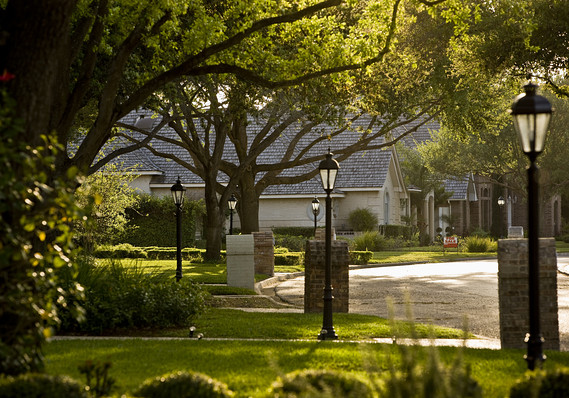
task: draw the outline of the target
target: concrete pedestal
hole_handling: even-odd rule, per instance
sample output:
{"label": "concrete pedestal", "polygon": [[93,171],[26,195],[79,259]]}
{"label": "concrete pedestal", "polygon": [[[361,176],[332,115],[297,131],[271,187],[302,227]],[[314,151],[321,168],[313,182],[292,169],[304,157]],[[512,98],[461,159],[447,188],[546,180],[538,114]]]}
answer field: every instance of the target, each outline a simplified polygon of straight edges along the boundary
{"label": "concrete pedestal", "polygon": [[255,277],[254,242],[254,235],[226,235],[226,251],[227,273],[227,286],[254,289]]}

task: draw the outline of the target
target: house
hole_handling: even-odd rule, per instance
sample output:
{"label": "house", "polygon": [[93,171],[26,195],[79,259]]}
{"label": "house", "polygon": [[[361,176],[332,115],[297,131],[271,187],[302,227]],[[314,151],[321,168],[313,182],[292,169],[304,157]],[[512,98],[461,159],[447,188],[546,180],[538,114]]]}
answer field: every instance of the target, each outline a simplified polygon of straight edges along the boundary
{"label": "house", "polygon": [[[416,211],[417,205],[411,203],[408,189],[405,185],[397,152],[393,145],[382,149],[370,149],[353,154],[341,162],[335,189],[332,194],[332,223],[337,232],[350,232],[349,213],[358,208],[368,208],[377,216],[380,224],[405,224],[405,217]],[[321,208],[317,221],[323,224],[325,194],[318,175],[311,179],[296,184],[267,186],[259,198],[259,226],[261,230],[269,230],[274,227],[297,226],[310,227],[315,225],[311,203],[315,196],[320,198]],[[147,148],[142,148],[122,155],[114,161],[126,168],[134,169],[137,176],[131,185],[142,192],[157,195],[168,195],[173,184],[179,176],[190,199],[203,198],[204,183],[200,178],[175,162],[155,155]],[[362,129],[370,121],[363,117],[339,136],[320,143],[310,150],[312,154],[326,153],[329,145],[333,153],[335,148],[341,148],[360,139]],[[279,160],[278,155],[290,138],[286,131],[258,157],[258,163]],[[189,155],[161,140],[153,140],[151,144],[153,148],[172,153],[188,162],[192,161]],[[316,169],[319,163],[316,162],[283,171],[283,175],[293,175]],[[424,205],[429,227],[433,230],[434,209],[432,197],[430,207]],[[226,160],[237,162],[232,145],[228,144],[224,154]],[[148,116],[143,119],[149,130],[159,122]],[[175,136],[174,132],[169,126],[160,129],[160,135]],[[128,124],[135,124],[139,115],[131,114],[123,121]],[[252,121],[248,127],[248,133],[254,135],[259,127]],[[218,182],[226,185],[228,177],[220,172]],[[239,217],[234,217],[234,227],[239,228]],[[432,125],[417,127],[426,132]],[[127,145],[117,139],[112,145]],[[322,134],[328,126],[321,126],[318,134]],[[307,144],[300,141],[298,145],[301,149]],[[289,129],[299,128],[293,124]],[[384,138],[378,138],[380,144]]]}
{"label": "house", "polygon": [[[494,223],[500,223],[503,237],[507,234],[507,227],[515,225],[526,226],[526,207],[521,195],[513,193],[508,194],[507,209],[499,208],[495,187],[488,181],[480,176],[468,175],[461,178],[449,178],[444,182],[445,190],[452,194],[446,202],[436,205],[433,192],[422,195],[422,200],[412,200],[412,193],[418,188],[406,187],[397,150],[393,146],[380,149],[371,149],[354,153],[341,162],[335,189],[332,194],[332,225],[339,234],[350,234],[351,228],[348,220],[350,212],[358,208],[368,208],[377,216],[380,224],[405,224],[406,220],[411,219],[425,227],[425,231],[432,239],[439,229],[444,231],[451,226],[454,234],[465,236],[475,229],[490,231]],[[317,217],[319,225],[323,224],[325,194],[318,176],[296,184],[267,186],[259,198],[259,226],[261,231],[279,227],[295,226],[308,227],[315,226],[311,203],[315,196],[320,199],[321,210]],[[205,185],[201,178],[172,160],[153,155],[146,147],[121,155],[115,162],[121,163],[123,167],[134,169],[137,176],[131,185],[142,192],[155,195],[170,195],[170,188],[179,176],[187,192],[187,198],[194,200],[203,198]],[[340,136],[316,145],[309,153],[326,153],[328,149],[342,148],[361,138],[361,129],[367,126],[368,119],[363,118],[356,122]],[[556,196],[544,203],[542,229],[542,235],[551,236],[559,233],[561,224],[560,198]],[[413,129],[402,141],[411,148],[431,138],[432,131],[438,131],[439,125],[432,122],[422,125],[418,123],[392,132],[394,138]],[[258,157],[258,163],[276,162],[298,126],[292,125]],[[151,146],[164,152],[172,153],[187,162],[193,162],[189,154],[163,141],[153,140]],[[159,123],[148,115],[140,120],[139,114],[133,113],[124,118],[125,123],[143,125],[150,129]],[[316,162],[283,171],[283,175],[301,174],[319,167]],[[224,159],[237,163],[235,151],[230,144],[226,144]],[[248,127],[248,134],[255,135],[261,127],[252,122]],[[160,130],[161,135],[175,137],[174,131],[168,126]],[[228,178],[224,173],[219,173],[218,183],[227,184]],[[239,228],[239,219],[237,215],[234,219],[234,227]],[[319,134],[324,134],[328,126],[320,126]],[[298,147],[303,148],[307,143],[300,141]],[[111,145],[127,145],[118,141]]]}

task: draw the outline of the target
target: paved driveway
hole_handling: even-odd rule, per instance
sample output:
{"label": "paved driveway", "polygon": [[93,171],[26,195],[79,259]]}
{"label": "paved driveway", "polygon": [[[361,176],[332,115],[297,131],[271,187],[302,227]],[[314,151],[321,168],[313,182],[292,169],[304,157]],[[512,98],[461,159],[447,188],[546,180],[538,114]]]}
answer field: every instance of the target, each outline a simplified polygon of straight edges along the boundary
{"label": "paved driveway", "polygon": [[[461,328],[466,320],[470,331],[478,335],[493,338],[499,338],[499,318],[497,272],[498,268],[496,260],[482,260],[435,264],[427,264],[356,269],[350,270],[350,312],[390,317],[390,301],[396,318],[404,320],[410,307],[414,319],[420,322],[431,322],[437,325]],[[560,273],[558,277],[560,335],[562,350],[569,350],[569,277]],[[303,306],[304,277],[300,277],[280,283],[276,288],[276,295],[299,306]],[[569,262],[569,258],[560,257],[558,261],[561,266]]]}

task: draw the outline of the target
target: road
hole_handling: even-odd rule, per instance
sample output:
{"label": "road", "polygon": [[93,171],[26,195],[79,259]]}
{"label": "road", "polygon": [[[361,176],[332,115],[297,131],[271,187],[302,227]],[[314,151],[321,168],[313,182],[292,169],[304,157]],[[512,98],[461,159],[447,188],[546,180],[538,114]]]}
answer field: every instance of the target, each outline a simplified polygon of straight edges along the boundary
{"label": "road", "polygon": [[[495,259],[434,264],[425,264],[354,269],[350,270],[350,312],[390,317],[390,306],[396,319],[406,319],[409,307],[416,321],[462,329],[467,319],[468,330],[477,335],[499,339],[498,283],[497,279],[498,265]],[[569,352],[569,276],[558,273],[558,299],[561,349]],[[304,278],[300,277],[279,283],[275,291],[279,297],[291,303],[303,307]],[[558,257],[560,267],[569,264],[569,257]]]}

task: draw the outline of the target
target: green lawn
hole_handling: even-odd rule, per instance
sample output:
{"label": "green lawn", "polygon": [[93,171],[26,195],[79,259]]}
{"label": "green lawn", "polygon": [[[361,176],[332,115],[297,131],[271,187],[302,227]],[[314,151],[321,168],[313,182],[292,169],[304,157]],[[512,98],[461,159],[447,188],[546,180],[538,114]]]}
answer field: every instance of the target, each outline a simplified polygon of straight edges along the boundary
{"label": "green lawn", "polygon": [[[201,372],[225,383],[240,397],[263,397],[270,384],[280,375],[296,370],[312,368],[340,370],[365,374],[386,371],[392,363],[400,363],[400,350],[395,345],[305,341],[212,341],[191,339],[167,340],[112,340],[52,341],[45,346],[47,372],[53,374],[65,374],[84,382],[76,367],[87,359],[112,362],[110,375],[117,379],[117,393],[132,391],[145,379],[180,370],[188,370]],[[485,397],[506,397],[511,386],[524,372],[526,368],[522,350],[503,350],[499,351],[463,349],[464,361],[471,367],[473,377],[482,385]],[[569,366],[569,353],[547,352],[546,368],[557,366]],[[439,348],[438,353],[444,362],[450,363],[461,349],[453,348]]]}
{"label": "green lawn", "polygon": [[404,250],[375,252],[370,263],[375,264],[401,263],[416,262],[428,263],[450,261],[454,261],[462,259],[486,257],[495,257],[497,252],[481,253],[472,253],[460,252],[458,253],[449,249],[445,252],[439,251],[410,251]]}

